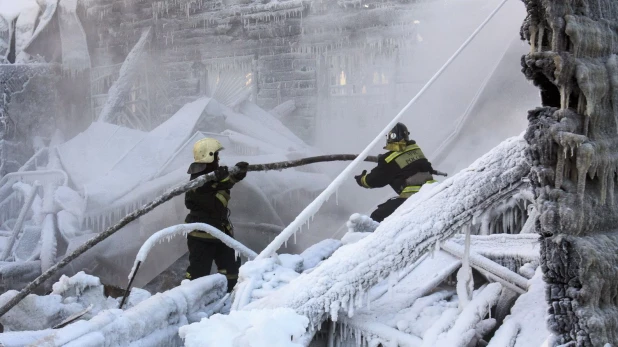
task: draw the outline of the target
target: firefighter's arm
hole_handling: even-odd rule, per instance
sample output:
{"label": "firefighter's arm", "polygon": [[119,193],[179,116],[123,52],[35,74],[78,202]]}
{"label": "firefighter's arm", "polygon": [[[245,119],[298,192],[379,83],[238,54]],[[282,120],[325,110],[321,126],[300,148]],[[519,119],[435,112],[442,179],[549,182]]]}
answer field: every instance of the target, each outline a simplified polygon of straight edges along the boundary
{"label": "firefighter's arm", "polygon": [[217,182],[213,187],[216,186],[216,190],[226,189],[230,189],[237,183],[242,180],[246,177],[247,169],[249,164],[245,162],[240,162],[235,165],[238,170],[235,174],[230,174],[226,169],[226,176],[222,179]]}
{"label": "firefighter's arm", "polygon": [[[206,193],[230,188],[234,185],[235,181],[233,182],[229,173],[229,170],[227,166],[220,166],[213,172],[215,176],[215,180],[206,183],[202,186],[195,190],[199,193]],[[198,176],[191,178],[194,179],[198,177]]]}
{"label": "firefighter's arm", "polygon": [[385,162],[381,157],[377,165],[368,175],[365,170],[362,175],[358,176],[357,183],[361,186],[367,188],[378,188],[383,187],[387,185],[392,181],[396,174],[396,171],[391,169],[393,168]]}

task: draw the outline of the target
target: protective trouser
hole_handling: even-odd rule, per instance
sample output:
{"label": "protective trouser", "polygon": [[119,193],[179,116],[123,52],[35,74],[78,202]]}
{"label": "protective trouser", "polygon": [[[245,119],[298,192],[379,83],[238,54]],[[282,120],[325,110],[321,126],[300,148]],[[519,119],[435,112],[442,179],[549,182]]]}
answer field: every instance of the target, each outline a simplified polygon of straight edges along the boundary
{"label": "protective trouser", "polygon": [[385,218],[389,216],[399,207],[406,201],[406,198],[397,197],[388,200],[377,207],[377,208],[370,216],[374,221],[378,222],[382,222]]}
{"label": "protective trouser", "polygon": [[214,260],[218,269],[218,273],[225,275],[228,282],[228,292],[231,292],[233,288],[237,283],[240,264],[240,259],[235,256],[234,250],[230,248],[220,241],[204,238],[193,237],[189,234],[188,238],[189,260],[189,266],[187,270],[186,278],[193,280],[194,279],[209,275]]}

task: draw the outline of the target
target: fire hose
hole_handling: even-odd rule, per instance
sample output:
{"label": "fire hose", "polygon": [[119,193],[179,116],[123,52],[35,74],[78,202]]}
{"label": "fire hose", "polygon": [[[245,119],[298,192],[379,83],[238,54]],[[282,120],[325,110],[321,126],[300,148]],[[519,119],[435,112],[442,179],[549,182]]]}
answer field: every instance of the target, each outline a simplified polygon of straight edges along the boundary
{"label": "fire hose", "polygon": [[[57,263],[44,272],[31,282],[0,308],[0,317],[20,302],[36,288],[54,275],[72,261],[96,245],[109,237],[130,223],[151,211],[158,206],[190,190],[198,188],[208,182],[216,180],[214,172],[199,177],[193,180],[171,189],[167,192],[138,209],[127,215],[115,224],[87,241]],[[345,161],[350,161],[355,159],[358,155],[346,154],[330,155],[317,156],[294,160],[273,163],[249,165],[247,171],[250,172],[274,170],[280,170],[322,162]],[[378,158],[374,156],[368,156],[364,161],[371,162],[377,162]],[[446,176],[447,174],[434,170],[431,174]],[[230,175],[238,172],[238,168],[233,167],[229,171]]]}

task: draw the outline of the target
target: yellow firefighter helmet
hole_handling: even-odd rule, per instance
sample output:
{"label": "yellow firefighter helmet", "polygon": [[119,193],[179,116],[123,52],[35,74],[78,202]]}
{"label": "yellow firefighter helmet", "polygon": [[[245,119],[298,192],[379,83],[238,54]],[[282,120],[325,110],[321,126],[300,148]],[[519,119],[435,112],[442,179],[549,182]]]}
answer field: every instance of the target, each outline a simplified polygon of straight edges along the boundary
{"label": "yellow firefighter helmet", "polygon": [[198,163],[212,163],[215,159],[215,153],[219,152],[219,151],[224,149],[220,142],[218,140],[211,138],[205,138],[200,140],[195,143],[193,149],[194,161]]}

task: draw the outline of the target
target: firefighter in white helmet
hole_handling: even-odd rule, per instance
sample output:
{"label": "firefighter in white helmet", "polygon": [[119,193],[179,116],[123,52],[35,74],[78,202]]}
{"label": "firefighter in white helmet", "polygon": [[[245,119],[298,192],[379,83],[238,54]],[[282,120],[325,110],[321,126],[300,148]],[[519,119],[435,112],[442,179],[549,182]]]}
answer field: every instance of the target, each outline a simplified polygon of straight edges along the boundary
{"label": "firefighter in white helmet", "polygon": [[[211,138],[205,138],[196,142],[193,149],[194,159],[188,170],[192,180],[202,175],[214,172],[217,180],[208,182],[202,186],[185,194],[185,205],[190,211],[185,220],[186,223],[206,223],[215,227],[233,237],[233,229],[229,219],[228,203],[230,198],[230,190],[235,184],[243,179],[246,175],[248,163],[244,162],[237,163],[238,173],[230,176],[227,166],[219,166],[219,153],[223,148],[220,142]],[[226,276],[228,280],[228,292],[232,290],[237,281],[240,262],[235,256],[234,250],[228,247],[224,243],[205,232],[195,230],[189,233],[188,238],[189,259],[190,263],[186,275],[189,280],[209,275],[213,260],[217,266],[218,272]]]}

